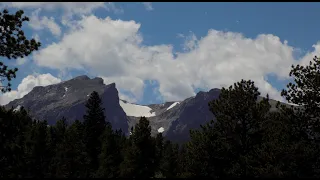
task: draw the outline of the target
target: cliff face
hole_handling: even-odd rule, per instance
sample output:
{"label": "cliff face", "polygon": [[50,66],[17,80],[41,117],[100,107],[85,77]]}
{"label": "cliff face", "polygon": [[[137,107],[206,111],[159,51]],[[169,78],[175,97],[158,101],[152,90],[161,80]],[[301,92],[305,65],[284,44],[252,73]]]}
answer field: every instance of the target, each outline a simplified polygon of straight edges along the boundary
{"label": "cliff face", "polygon": [[39,86],[34,88],[33,90],[22,98],[14,100],[5,106],[7,108],[15,108],[23,106],[25,109],[29,110],[30,115],[36,119],[43,120],[47,120],[49,125],[64,117],[69,121],[82,120],[85,112],[85,104],[90,95],[93,91],[97,91],[102,98],[103,106],[105,109],[106,120],[110,122],[115,129],[121,128],[126,133],[128,133],[128,119],[125,113],[119,103],[119,99],[118,92],[114,83],[107,85],[103,84],[103,79],[99,78],[90,79],[88,76],[80,76],[73,79],[56,84],[44,87]]}

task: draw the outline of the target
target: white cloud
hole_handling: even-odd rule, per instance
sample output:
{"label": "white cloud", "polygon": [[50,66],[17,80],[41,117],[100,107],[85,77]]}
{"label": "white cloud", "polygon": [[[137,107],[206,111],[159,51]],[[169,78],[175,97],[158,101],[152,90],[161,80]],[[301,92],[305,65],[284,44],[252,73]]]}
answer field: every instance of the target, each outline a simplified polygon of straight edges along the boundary
{"label": "white cloud", "polygon": [[152,2],[143,2],[143,4],[146,9],[146,10],[150,11],[154,10],[152,6]]}
{"label": "white cloud", "polygon": [[58,8],[65,10],[65,12],[75,14],[85,14],[93,12],[91,11],[98,8],[104,7],[107,5],[103,2],[6,2],[1,4],[5,6],[5,7],[24,8],[33,9],[42,8],[49,11],[52,11]]}
{"label": "white cloud", "polygon": [[30,18],[30,23],[29,21],[28,25],[35,30],[40,30],[47,29],[54,35],[58,37],[61,35],[61,30],[60,26],[56,23],[54,18],[52,17],[48,18],[47,16],[39,16],[39,13],[41,9],[37,9],[37,10],[33,12]]}
{"label": "white cloud", "polygon": [[103,77],[106,82],[114,81],[120,89],[130,91],[138,99],[142,97],[143,84],[144,80],[155,80],[159,82],[159,90],[165,101],[177,101],[195,95],[193,87],[209,89],[216,87],[228,86],[242,79],[250,79],[255,81],[264,96],[268,92],[271,98],[281,99],[279,93],[267,80],[267,75],[272,74],[281,79],[287,79],[291,64],[297,63],[293,56],[294,48],[283,42],[276,36],[269,34],[261,34],[253,39],[245,37],[239,33],[209,30],[207,35],[200,38],[191,33],[189,36],[179,35],[186,38],[183,52],[179,52],[175,58],[171,45],[165,44],[146,46],[142,44],[143,38],[139,31],[141,25],[134,21],[113,20],[109,18],[99,19],[94,16],[83,16],[82,20],[76,21],[73,31],[64,35],[60,42],[51,44],[34,54],[34,61],[39,65],[62,70],[66,68],[73,69],[85,69],[94,74]]}
{"label": "white cloud", "polygon": [[136,103],[137,101],[137,99],[132,97],[126,96],[128,95],[122,94],[120,91],[119,94],[119,98],[122,100],[124,100],[130,103]]}
{"label": "white cloud", "polygon": [[39,31],[39,30],[48,29],[51,33],[57,37],[59,37],[61,34],[61,30],[60,26],[56,23],[54,18],[52,17],[48,18],[47,16],[39,16],[39,13],[41,9],[38,9],[31,13],[30,21],[28,25],[33,29]]}
{"label": "white cloud", "polygon": [[17,99],[21,98],[25,95],[29,93],[34,87],[39,86],[45,86],[58,83],[62,81],[61,80],[55,77],[50,74],[43,74],[39,75],[29,75],[23,79],[21,83],[18,86],[17,90],[13,90],[4,94],[0,95],[0,105],[4,105],[15,99]]}
{"label": "white cloud", "polygon": [[35,33],[32,37],[33,38],[38,42],[40,42],[40,38],[38,34]]}
{"label": "white cloud", "polygon": [[17,66],[18,65],[22,65],[26,63],[27,59],[27,57],[23,57],[25,58],[18,58],[16,61]]}
{"label": "white cloud", "polygon": [[138,78],[130,76],[126,76],[126,77],[121,76],[119,77],[102,77],[104,80],[104,84],[109,84],[115,82],[118,89],[120,89],[128,91],[132,93],[135,97],[136,98],[131,98],[125,95],[120,93],[120,98],[127,101],[131,102],[135,102],[138,100],[136,99],[141,99],[143,95],[144,83],[140,78]]}
{"label": "white cloud", "polygon": [[313,60],[312,59],[316,56],[320,57],[320,42],[319,42],[311,47],[315,48],[313,49],[315,50],[311,52],[307,52],[303,58],[302,59],[300,64],[303,65],[309,65],[309,62]]}
{"label": "white cloud", "polygon": [[64,16],[83,15],[88,14],[95,10],[99,8],[103,8],[109,11],[112,11],[118,13],[118,12],[122,12],[122,9],[115,6],[115,4],[111,2],[5,2],[0,4],[4,7],[10,7],[28,9],[36,9],[40,8],[45,10],[48,11],[54,11],[57,9],[61,9],[65,12]]}

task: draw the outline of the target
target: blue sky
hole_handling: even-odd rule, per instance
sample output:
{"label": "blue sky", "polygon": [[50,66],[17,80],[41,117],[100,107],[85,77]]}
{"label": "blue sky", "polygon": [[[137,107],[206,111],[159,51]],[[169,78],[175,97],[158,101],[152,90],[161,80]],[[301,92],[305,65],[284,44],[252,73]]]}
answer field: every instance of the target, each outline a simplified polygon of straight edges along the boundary
{"label": "blue sky", "polygon": [[269,93],[272,98],[282,100],[278,92],[286,85],[291,64],[303,64],[311,60],[313,56],[319,54],[318,44],[320,28],[318,22],[320,3],[142,3],[52,3],[26,2],[24,3],[2,3],[1,7],[6,7],[12,12],[22,8],[32,21],[23,25],[28,36],[40,39],[42,46],[40,50],[27,58],[16,62],[10,62],[10,66],[18,66],[20,70],[16,79],[12,82],[14,91],[0,96],[0,103],[3,104],[15,98],[20,98],[31,90],[34,86],[52,84],[80,75],[85,74],[92,77],[97,76],[103,77],[106,83],[116,82],[121,98],[141,104],[159,103],[165,101],[177,101],[195,95],[196,91],[231,85],[242,78],[254,80],[263,94]]}

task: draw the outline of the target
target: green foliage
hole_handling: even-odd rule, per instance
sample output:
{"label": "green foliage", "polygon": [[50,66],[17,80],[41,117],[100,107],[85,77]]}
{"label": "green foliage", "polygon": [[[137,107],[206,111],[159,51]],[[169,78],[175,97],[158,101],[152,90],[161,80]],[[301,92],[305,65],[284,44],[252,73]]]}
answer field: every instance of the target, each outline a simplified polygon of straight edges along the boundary
{"label": "green foliage", "polygon": [[47,153],[48,149],[47,142],[46,144],[47,138],[47,122],[45,121],[33,121],[32,125],[28,132],[27,131],[26,144],[26,177],[35,178],[42,178],[46,177],[48,169],[48,166],[50,162],[50,158]]}
{"label": "green foliage", "polygon": [[210,110],[215,114],[216,121],[201,127],[201,131],[195,131],[191,132],[191,140],[187,146],[187,154],[188,160],[187,167],[188,172],[197,177],[222,177],[226,176],[239,177],[255,176],[255,171],[251,165],[255,163],[252,156],[256,156],[256,150],[261,146],[264,130],[263,124],[266,122],[270,106],[268,102],[268,97],[257,103],[257,99],[260,94],[257,87],[255,87],[254,82],[242,80],[227,89],[223,88],[219,98],[209,103]]}
{"label": "green foliage", "polygon": [[99,168],[97,172],[96,177],[103,178],[114,178],[119,177],[120,173],[119,168],[120,164],[122,161],[122,155],[120,150],[121,148],[121,138],[122,134],[114,133],[111,128],[112,127],[107,127],[104,132],[102,139],[102,149],[99,157],[100,163]]}
{"label": "green foliage", "polygon": [[145,117],[141,117],[140,121],[135,127],[131,136],[130,137],[129,142],[125,150],[124,155],[124,160],[121,166],[121,176],[124,177],[145,178],[149,178],[154,176],[155,172],[155,149],[154,142],[151,136],[151,127],[149,126],[149,122]]}
{"label": "green foliage", "polygon": [[319,161],[318,153],[319,155],[320,127],[320,88],[320,60],[318,57],[314,57],[312,61],[309,62],[309,65],[303,66],[299,65],[293,66],[289,74],[295,81],[288,83],[287,90],[283,90],[280,94],[284,97],[291,103],[298,105],[288,108],[284,106],[280,106],[279,108],[285,115],[289,121],[288,125],[290,129],[289,133],[291,141],[292,155],[296,158],[292,160],[293,166],[296,170],[292,172],[294,176],[303,177],[319,177]]}
{"label": "green foliage", "polygon": [[[0,56],[5,57],[9,59],[13,59],[22,58],[29,55],[36,50],[41,46],[40,42],[36,42],[34,39],[28,40],[25,35],[22,29],[22,25],[24,21],[29,21],[29,17],[23,16],[24,13],[21,9],[14,14],[9,14],[8,10],[3,10],[3,13],[0,12]],[[18,70],[17,68],[9,69],[4,63],[0,61],[0,82],[8,81],[7,85],[0,84],[0,88],[2,92],[11,91],[11,86],[10,82],[12,78],[16,78],[16,73]]]}
{"label": "green foliage", "polygon": [[25,161],[20,161],[25,158],[25,141],[26,133],[30,128],[32,121],[23,108],[17,112],[13,112],[13,110],[6,111],[4,108],[0,107],[0,145],[1,143],[0,150],[0,178],[9,177],[23,177],[24,175],[26,165]]}
{"label": "green foliage", "polygon": [[102,108],[102,103],[101,98],[100,98],[98,93],[94,91],[94,92],[91,93],[90,97],[85,105],[87,109],[86,113],[83,117],[84,121],[85,139],[86,149],[88,153],[91,166],[91,171],[92,175],[90,176],[95,176],[95,172],[98,168],[99,164],[98,155],[99,157],[99,152],[101,152],[101,136],[107,124],[105,118],[104,112],[104,108]]}
{"label": "green foliage", "polygon": [[83,131],[83,125],[78,121],[77,121],[71,125],[71,127],[66,130],[63,135],[61,134],[63,138],[56,148],[56,154],[55,159],[52,164],[55,166],[54,177],[63,178],[84,178],[89,177],[89,171],[88,173],[89,168],[88,153],[87,155],[85,144],[82,137]]}
{"label": "green foliage", "polygon": [[159,171],[159,167],[160,163],[161,160],[163,155],[164,145],[163,143],[164,139],[162,135],[162,133],[160,133],[156,135],[154,143],[155,147],[155,162],[154,162],[156,167],[157,167],[156,171]]}
{"label": "green foliage", "polygon": [[163,146],[163,148],[159,165],[159,171],[160,171],[162,176],[168,178],[173,178],[177,176],[178,172],[178,164],[179,146],[176,144],[172,144],[170,141],[166,140]]}

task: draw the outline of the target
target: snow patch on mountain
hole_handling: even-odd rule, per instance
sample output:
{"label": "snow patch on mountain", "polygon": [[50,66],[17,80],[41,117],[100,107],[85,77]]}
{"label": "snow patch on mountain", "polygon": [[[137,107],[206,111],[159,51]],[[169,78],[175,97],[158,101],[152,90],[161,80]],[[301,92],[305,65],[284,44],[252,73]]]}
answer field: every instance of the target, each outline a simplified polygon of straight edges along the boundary
{"label": "snow patch on mountain", "polygon": [[160,133],[164,132],[164,128],[162,127],[160,127],[157,131]]}
{"label": "snow patch on mountain", "polygon": [[167,108],[166,110],[168,110],[174,107],[178,104],[180,104],[180,102],[176,102],[174,103]]}
{"label": "snow patch on mountain", "polygon": [[120,105],[126,114],[127,116],[140,117],[144,116],[147,117],[151,117],[155,116],[155,112],[152,112],[151,114],[152,109],[146,106],[138,105],[125,102],[121,100],[119,101]]}
{"label": "snow patch on mountain", "polygon": [[21,107],[19,104],[13,111],[19,111]]}

